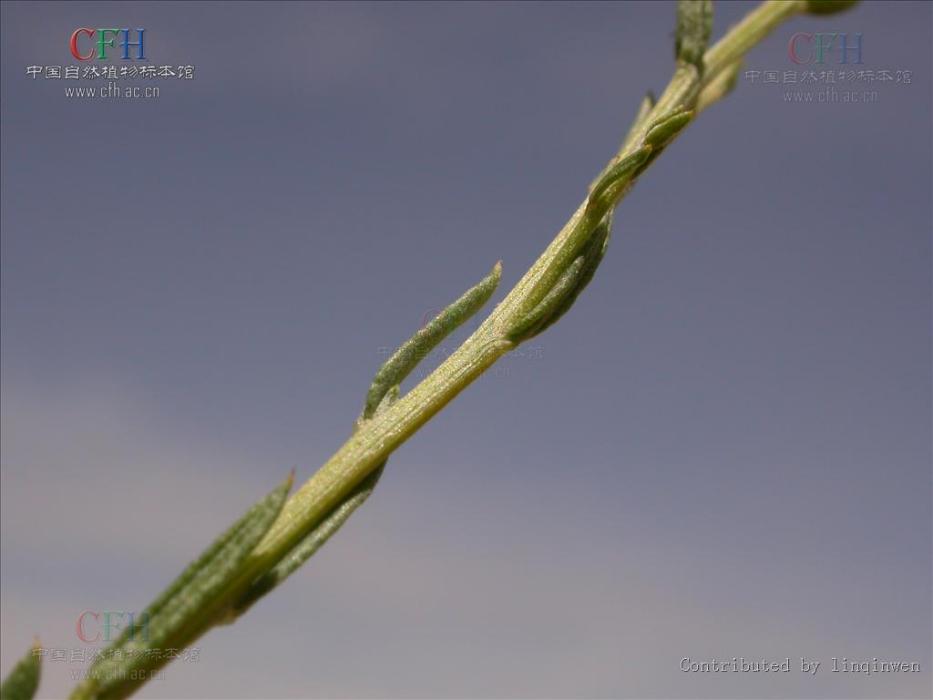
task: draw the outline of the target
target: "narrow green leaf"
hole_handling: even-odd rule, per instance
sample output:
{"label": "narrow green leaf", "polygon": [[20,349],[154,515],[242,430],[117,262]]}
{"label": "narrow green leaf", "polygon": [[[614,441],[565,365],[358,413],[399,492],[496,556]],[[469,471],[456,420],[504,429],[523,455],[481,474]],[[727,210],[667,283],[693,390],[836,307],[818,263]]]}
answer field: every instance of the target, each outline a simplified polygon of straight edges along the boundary
{"label": "narrow green leaf", "polygon": [[539,334],[559,320],[572,306],[580,294],[588,285],[594,276],[597,268],[602,261],[610,239],[613,218],[613,214],[610,210],[605,216],[581,254],[584,262],[576,277],[576,283],[564,296],[560,303],[555,307],[550,315],[535,329],[534,334]]}
{"label": "narrow green leaf", "polygon": [[587,202],[587,211],[592,215],[598,215],[599,219],[612,207],[618,196],[634,177],[634,175],[648,158],[652,149],[643,146],[608,169],[593,187]]}
{"label": "narrow green leaf", "polygon": [[638,163],[634,172],[629,175],[630,180],[637,179],[653,162],[680,131],[692,120],[696,113],[694,110],[680,110],[663,117],[656,122],[648,131],[645,136],[643,148],[647,156]]}
{"label": "narrow green leaf", "polygon": [[363,413],[364,418],[370,418],[388,390],[393,386],[400,384],[425,356],[445,338],[474,314],[488,301],[498,285],[501,275],[501,263],[497,263],[486,277],[451,304],[403,344],[383,365],[376,374],[368,393]]}
{"label": "narrow green leaf", "polygon": [[[625,147],[625,145],[633,141],[636,135],[641,129],[645,120],[656,103],[656,98],[652,92],[648,91],[640,103],[635,117],[630,126],[625,138],[624,138],[620,147],[620,153]],[[618,159],[618,155],[616,155],[591,182],[588,189],[591,193],[597,183],[599,183],[610,169],[615,165]]]}
{"label": "narrow green leaf", "polygon": [[237,575],[240,565],[260,541],[277,517],[287,497],[293,478],[291,474],[286,481],[257,503],[197,559],[140,615],[138,619],[89,669],[88,682],[92,684],[91,696],[105,694],[126,683],[132,684],[141,671],[162,665],[158,655],[145,653],[170,647],[173,636],[217,598]]}
{"label": "narrow green leaf", "polygon": [[508,339],[517,344],[536,335],[540,326],[560,307],[563,300],[573,289],[577,283],[581,272],[585,264],[585,256],[579,255],[559,277],[554,285],[534,308],[517,322],[507,335]]}
{"label": "narrow green leaf", "polygon": [[675,44],[675,54],[677,59],[697,66],[698,70],[702,73],[703,69],[702,61],[711,33],[712,28],[713,8],[711,0],[679,0],[677,10],[677,20]]}
{"label": "narrow green leaf", "polygon": [[275,497],[283,487],[286,494],[288,489],[284,483],[278,487],[270,494],[254,505],[238,520],[223,533],[196,559],[188,565],[178,577],[150,603],[138,617],[134,625],[128,626],[106,651],[101,658],[105,658],[131,638],[144,633],[150,622],[157,617],[164,607],[184,589],[222,553],[240,536],[246,526],[264,510],[269,499]]}
{"label": "narrow green leaf", "polygon": [[37,640],[27,654],[18,661],[0,687],[0,700],[32,700],[37,690],[41,674],[41,648]]}
{"label": "narrow green leaf", "polygon": [[590,282],[603,258],[610,239],[613,215],[610,210],[599,224],[579,255],[535,308],[520,320],[508,335],[509,339],[516,343],[525,341],[539,334],[556,322],[570,309],[580,294]]}
{"label": "narrow green leaf", "polygon": [[663,118],[651,126],[646,135],[645,139],[645,143],[655,149],[659,149],[665,146],[693,119],[694,111],[678,111]]}

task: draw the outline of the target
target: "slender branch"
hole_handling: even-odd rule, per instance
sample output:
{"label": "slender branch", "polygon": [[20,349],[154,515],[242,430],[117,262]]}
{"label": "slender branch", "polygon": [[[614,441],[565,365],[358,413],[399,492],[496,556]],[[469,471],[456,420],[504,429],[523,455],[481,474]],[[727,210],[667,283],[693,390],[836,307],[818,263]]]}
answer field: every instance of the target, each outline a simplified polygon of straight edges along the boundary
{"label": "slender branch", "polygon": [[[432,373],[384,412],[360,428],[286,503],[280,516],[248,560],[241,580],[234,588],[240,591],[292,549],[311,528],[336,506],[374,469],[435,414],[500,358],[516,346],[507,333],[539,302],[582,248],[592,230],[586,215],[586,199],[534,264],[474,333]],[[634,153],[644,140],[651,125],[682,106],[694,103],[703,86],[711,84],[722,69],[734,62],[783,21],[806,8],[806,3],[769,0],[754,10],[704,54],[705,77],[701,78],[698,67],[680,62],[670,83],[649,112],[638,121],[610,164]]]}
{"label": "slender branch", "polygon": [[[682,0],[679,10],[676,47],[677,63],[672,79],[656,101],[649,96],[643,102],[623,144],[591,186],[587,196],[530,269],[467,340],[438,367],[404,396],[374,408],[424,354],[424,348],[442,336],[443,326],[426,329],[376,377],[363,417],[354,433],[323,466],[288,499],[265,534],[229,578],[222,578],[222,590],[174,630],[169,641],[174,648],[185,647],[213,626],[243,610],[308,557],[343,521],[366,496],[389,455],[498,359],[561,317],[594,273],[608,240],[612,211],[651,163],[703,109],[725,96],[734,84],[743,56],[781,23],[799,12],[823,13],[849,6],[848,0],[766,0],[730,29],[720,41],[704,52],[711,26],[710,0]],[[79,686],[72,698],[124,697],[144,681],[106,688],[90,683]],[[452,306],[454,318],[473,311],[492,293],[499,274],[497,265],[491,283],[463,296],[463,307]]]}
{"label": "slender branch", "polygon": [[[579,251],[590,232],[583,226],[587,201],[584,201],[535,263],[474,333],[443,363],[392,407],[351,437],[287,502],[281,515],[254,553],[257,570],[261,570],[263,563],[288,550],[306,529],[330,509],[372,469],[498,359],[516,346],[506,334],[544,295]],[[678,107],[695,101],[702,87],[713,83],[723,69],[733,64],[786,19],[807,9],[804,1],[768,0],[755,9],[704,54],[705,75],[702,79],[696,66],[680,62],[670,83],[648,114],[640,120],[621,147],[613,162],[633,153],[644,139],[650,126]]]}

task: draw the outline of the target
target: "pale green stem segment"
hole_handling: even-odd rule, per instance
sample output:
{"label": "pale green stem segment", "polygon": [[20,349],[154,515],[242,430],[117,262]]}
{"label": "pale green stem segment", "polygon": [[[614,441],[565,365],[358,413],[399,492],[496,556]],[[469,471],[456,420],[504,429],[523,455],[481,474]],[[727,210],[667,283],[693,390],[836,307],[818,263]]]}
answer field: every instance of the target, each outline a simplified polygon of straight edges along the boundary
{"label": "pale green stem segment", "polygon": [[705,52],[703,60],[705,71],[704,80],[708,83],[723,69],[737,62],[753,47],[760,42],[778,26],[794,15],[808,11],[807,0],[767,0],[750,12],[737,24],[730,28],[725,37]]}
{"label": "pale green stem segment", "polygon": [[744,61],[738,60],[724,69],[710,81],[703,86],[697,98],[696,107],[696,113],[699,114],[713,104],[721,100],[733,90],[736,84]]}
{"label": "pale green stem segment", "polygon": [[0,687],[0,700],[32,700],[37,690],[41,674],[41,648],[37,640],[27,654],[18,661]]}
{"label": "pale green stem segment", "polygon": [[[378,374],[358,428],[344,445],[288,500],[257,546],[238,564],[234,578],[170,636],[173,645],[180,648],[194,640],[241,602],[251,602],[250,588],[280,564],[285,575],[295,569],[284,559],[293,554],[300,565],[346,518],[371,491],[377,474],[390,454],[492,364],[518,344],[560,318],[592,276],[608,242],[611,211],[660,152],[679,135],[697,113],[728,93],[745,53],[790,16],[802,12],[824,12],[849,3],[830,0],[767,0],[726,33],[718,43],[706,51],[710,17],[705,0],[681,0],[678,16],[677,49],[678,61],[671,82],[657,100],[646,98],[622,146],[594,182],[589,194],[536,262],[482,324],[452,355],[404,396],[375,412],[384,395],[423,357],[421,345],[403,348],[382,377]],[[455,313],[453,318],[479,307],[496,286],[483,284]],[[131,688],[125,685],[100,693],[76,693],[74,697],[124,697]],[[443,328],[443,323],[425,334],[434,339]]]}
{"label": "pale green stem segment", "polygon": [[384,470],[385,462],[364,479],[348,497],[328,514],[323,521],[319,524],[274,567],[252,584],[243,596],[237,600],[219,623],[231,623],[250,608],[260,599],[280,584],[300,567],[324,545],[330,537],[336,533],[350,517],[371,495]]}
{"label": "pale green stem segment", "polygon": [[[256,580],[241,598],[234,602],[221,621],[228,624],[234,621],[260,599],[280,584],[300,567],[324,545],[327,541],[371,495],[384,470],[385,461],[370,474],[336,507],[318,524],[285,556],[271,569]],[[398,386],[388,392],[387,405],[391,405],[398,396]]]}

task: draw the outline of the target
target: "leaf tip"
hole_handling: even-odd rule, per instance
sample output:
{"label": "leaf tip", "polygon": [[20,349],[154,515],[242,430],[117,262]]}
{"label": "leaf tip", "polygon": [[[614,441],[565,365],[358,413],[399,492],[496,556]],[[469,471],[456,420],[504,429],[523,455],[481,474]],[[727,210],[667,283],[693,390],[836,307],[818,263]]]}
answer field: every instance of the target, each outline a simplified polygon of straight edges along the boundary
{"label": "leaf tip", "polygon": [[489,288],[487,298],[493,294],[498,287],[501,279],[502,269],[502,260],[500,259],[495,263],[487,277],[479,284]]}

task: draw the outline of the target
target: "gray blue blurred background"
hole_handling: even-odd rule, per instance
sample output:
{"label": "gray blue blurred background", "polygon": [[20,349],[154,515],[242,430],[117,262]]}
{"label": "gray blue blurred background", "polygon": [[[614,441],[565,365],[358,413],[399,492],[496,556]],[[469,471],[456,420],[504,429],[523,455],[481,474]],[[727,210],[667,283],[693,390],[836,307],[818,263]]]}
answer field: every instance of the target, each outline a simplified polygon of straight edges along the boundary
{"label": "gray blue blurred background", "polygon": [[[146,698],[663,697],[923,698],[931,694],[931,4],[866,2],[843,16],[794,19],[749,55],[747,69],[761,71],[840,70],[836,53],[822,67],[792,64],[787,43],[797,31],[862,33],[863,70],[900,72],[900,80],[834,85],[877,92],[870,102],[797,102],[789,88],[813,93],[827,86],[766,83],[743,73],[734,94],[708,111],[651,169],[617,211],[614,239],[597,277],[568,317],[485,375],[395,454],[375,496],[312,561],[239,623],[201,639],[197,659],[173,663],[140,694]],[[40,695],[60,698],[84,667],[71,652],[93,648],[75,633],[82,611],[138,611],[218,532],[294,467],[303,481],[347,438],[369,381],[385,354],[501,259],[508,289],[563,224],[622,137],[645,89],[662,89],[672,70],[673,3],[330,4],[4,3],[2,9],[2,665],[4,675],[35,636],[67,657],[46,660]],[[65,97],[65,81],[27,77],[28,65],[74,65],[66,42],[76,27],[143,27],[150,63],[196,66],[192,81],[163,81],[158,99],[90,100]],[[791,658],[789,673],[689,673],[681,660]],[[832,658],[918,661],[920,673],[831,673]],[[753,5],[717,2],[716,36]],[[431,357],[436,364],[476,323],[471,323]],[[799,671],[800,656],[823,662],[815,677]]]}

